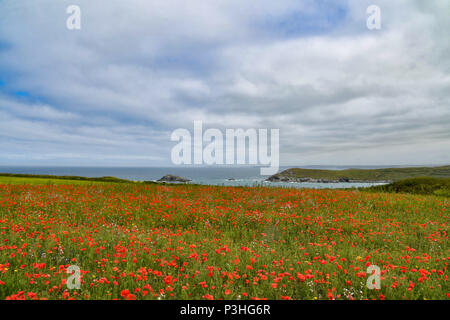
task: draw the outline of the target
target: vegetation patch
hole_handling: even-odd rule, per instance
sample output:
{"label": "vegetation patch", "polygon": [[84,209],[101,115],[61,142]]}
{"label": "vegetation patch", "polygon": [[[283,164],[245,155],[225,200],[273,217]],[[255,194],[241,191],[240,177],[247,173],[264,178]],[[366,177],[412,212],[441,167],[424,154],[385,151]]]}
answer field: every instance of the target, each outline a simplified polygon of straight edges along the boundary
{"label": "vegetation patch", "polygon": [[375,192],[401,193],[405,193],[427,195],[434,195],[450,197],[450,178],[445,179],[439,178],[422,177],[418,178],[414,178],[397,181],[386,185],[376,186],[360,189],[364,191]]}

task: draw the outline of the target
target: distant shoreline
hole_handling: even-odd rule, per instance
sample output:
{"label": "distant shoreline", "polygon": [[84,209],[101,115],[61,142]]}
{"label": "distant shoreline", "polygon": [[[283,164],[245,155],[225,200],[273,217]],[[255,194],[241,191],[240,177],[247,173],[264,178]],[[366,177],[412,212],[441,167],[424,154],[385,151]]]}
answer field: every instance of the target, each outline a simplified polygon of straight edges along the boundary
{"label": "distant shoreline", "polygon": [[313,169],[291,168],[271,176],[265,181],[276,182],[333,183],[391,183],[400,180],[419,177],[446,178],[450,178],[450,166],[441,166],[437,167],[417,167],[395,168],[367,169],[324,170],[320,169]]}

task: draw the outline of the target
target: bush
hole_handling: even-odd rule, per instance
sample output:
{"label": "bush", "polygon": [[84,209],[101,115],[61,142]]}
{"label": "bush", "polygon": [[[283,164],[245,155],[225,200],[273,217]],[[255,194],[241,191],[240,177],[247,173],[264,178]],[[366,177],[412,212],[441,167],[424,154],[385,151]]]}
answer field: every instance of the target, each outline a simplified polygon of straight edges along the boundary
{"label": "bush", "polygon": [[366,191],[382,192],[395,193],[406,193],[426,195],[436,195],[450,197],[450,178],[440,178],[420,177],[418,178],[413,178],[397,181],[387,185],[377,186],[364,189]]}

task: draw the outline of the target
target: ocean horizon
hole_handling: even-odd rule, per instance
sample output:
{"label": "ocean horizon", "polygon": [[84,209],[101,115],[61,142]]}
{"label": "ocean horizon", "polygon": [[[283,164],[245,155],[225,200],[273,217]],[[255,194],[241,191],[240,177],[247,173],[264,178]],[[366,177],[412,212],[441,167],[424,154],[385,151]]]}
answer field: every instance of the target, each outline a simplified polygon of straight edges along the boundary
{"label": "ocean horizon", "polygon": [[[98,177],[111,176],[123,179],[138,181],[155,181],[168,174],[180,176],[192,180],[191,183],[209,185],[240,186],[254,186],[258,185],[269,186],[297,187],[298,188],[356,188],[384,184],[382,183],[322,183],[274,182],[264,181],[269,177],[260,175],[260,167],[256,166],[231,166],[215,167],[199,166],[195,167],[179,166],[143,167],[109,167],[79,166],[0,166],[0,173],[6,173],[67,176]],[[397,167],[399,166],[338,166],[313,165],[309,166],[286,166],[280,167],[279,172],[289,168],[295,167],[309,169],[338,170],[343,170],[351,168],[371,169]]]}

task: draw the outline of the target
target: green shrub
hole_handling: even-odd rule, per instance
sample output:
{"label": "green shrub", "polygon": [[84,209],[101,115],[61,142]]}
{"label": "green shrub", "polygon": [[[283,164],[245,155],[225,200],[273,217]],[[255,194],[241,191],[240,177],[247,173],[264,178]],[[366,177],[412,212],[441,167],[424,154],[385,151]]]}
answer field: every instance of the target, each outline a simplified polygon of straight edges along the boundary
{"label": "green shrub", "polygon": [[434,195],[450,197],[450,178],[444,178],[418,177],[420,178],[413,178],[397,181],[390,184],[362,189],[365,191],[381,192],[396,193],[406,193],[426,195]]}

